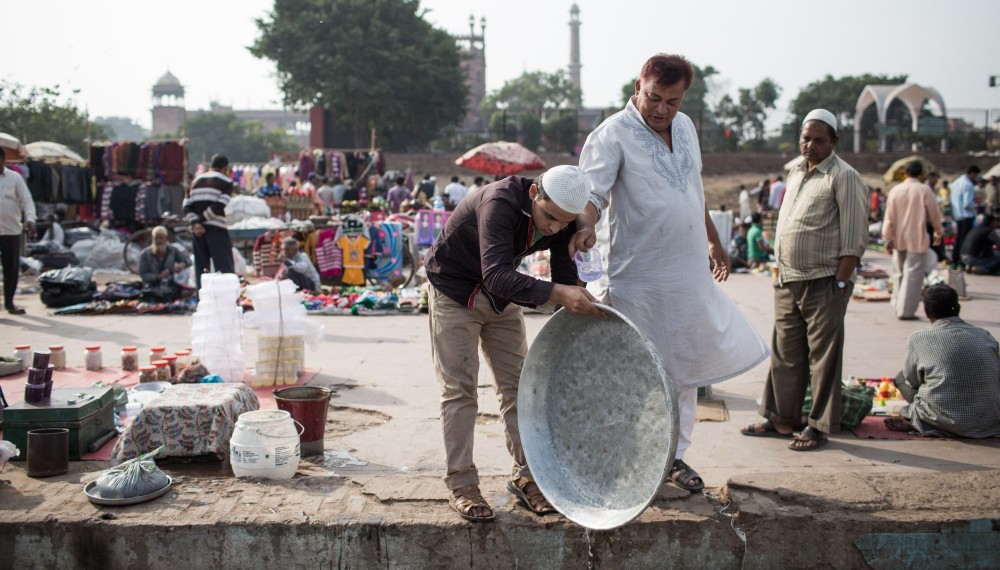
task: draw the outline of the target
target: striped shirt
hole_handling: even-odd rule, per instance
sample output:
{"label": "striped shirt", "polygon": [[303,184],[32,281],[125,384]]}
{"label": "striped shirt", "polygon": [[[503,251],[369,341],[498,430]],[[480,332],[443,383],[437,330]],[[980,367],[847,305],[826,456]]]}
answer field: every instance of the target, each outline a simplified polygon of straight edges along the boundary
{"label": "striped shirt", "polygon": [[183,210],[186,220],[193,223],[200,223],[217,227],[223,229],[227,229],[225,209],[229,202],[233,189],[233,181],[223,173],[212,170],[198,176],[192,183],[188,197],[183,200]]}
{"label": "striped shirt", "polygon": [[776,227],[775,255],[779,269],[779,282],[784,283],[818,279],[835,275],[841,257],[849,256],[861,257],[866,249],[869,207],[867,189],[860,175],[836,154],[832,153],[809,172],[806,157],[801,157],[792,163],[788,171],[787,184]]}
{"label": "striped shirt", "polygon": [[1000,437],[1000,357],[997,340],[986,330],[967,323],[957,316],[936,320],[929,328],[911,334],[907,344],[907,356],[902,372],[903,379],[909,387],[916,390],[912,402],[901,410],[901,415],[907,419],[921,435],[959,436],[973,438]]}

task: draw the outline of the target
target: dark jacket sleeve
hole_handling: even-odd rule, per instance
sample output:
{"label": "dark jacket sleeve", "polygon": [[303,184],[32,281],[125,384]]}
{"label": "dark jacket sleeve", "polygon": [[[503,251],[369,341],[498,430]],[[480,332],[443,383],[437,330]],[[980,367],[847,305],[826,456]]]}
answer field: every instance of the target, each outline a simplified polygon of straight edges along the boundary
{"label": "dark jacket sleeve", "polygon": [[578,275],[576,265],[569,255],[569,246],[572,235],[575,233],[575,224],[571,224],[570,227],[560,232],[553,237],[553,241],[550,245],[550,267],[552,279],[554,283],[574,286],[578,284]]}
{"label": "dark jacket sleeve", "polygon": [[488,200],[481,205],[477,212],[483,286],[489,292],[502,298],[522,304],[541,305],[547,302],[553,288],[553,283],[538,280],[518,272],[514,268],[515,255],[522,252],[514,252],[515,236],[517,221],[523,214],[513,209],[510,205],[497,200]]}

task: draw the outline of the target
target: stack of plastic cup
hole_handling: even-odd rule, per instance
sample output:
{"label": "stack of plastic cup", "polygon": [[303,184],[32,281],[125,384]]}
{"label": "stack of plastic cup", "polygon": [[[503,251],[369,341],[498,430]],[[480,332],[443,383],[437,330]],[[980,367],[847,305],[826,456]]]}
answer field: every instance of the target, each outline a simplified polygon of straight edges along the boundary
{"label": "stack of plastic cup", "polygon": [[210,373],[218,375],[228,382],[243,382],[244,365],[244,356],[242,348],[242,309],[237,304],[240,291],[239,279],[233,274],[204,274],[202,278],[202,286],[199,292],[199,302],[197,310],[192,319],[192,342],[193,354],[197,356]]}
{"label": "stack of plastic cup", "polygon": [[38,403],[51,397],[52,385],[53,385],[52,374],[54,369],[54,365],[50,364],[50,352],[46,351],[36,351],[33,355],[33,359],[32,366],[28,368],[28,380],[25,390],[25,396],[24,400],[29,403]]}
{"label": "stack of plastic cup", "polygon": [[289,280],[261,282],[247,288],[247,296],[253,301],[254,311],[245,316],[246,327],[259,329],[257,360],[251,382],[252,386],[263,386],[295,384],[304,364],[304,337],[307,332],[306,310],[301,299],[295,292],[295,285]]}

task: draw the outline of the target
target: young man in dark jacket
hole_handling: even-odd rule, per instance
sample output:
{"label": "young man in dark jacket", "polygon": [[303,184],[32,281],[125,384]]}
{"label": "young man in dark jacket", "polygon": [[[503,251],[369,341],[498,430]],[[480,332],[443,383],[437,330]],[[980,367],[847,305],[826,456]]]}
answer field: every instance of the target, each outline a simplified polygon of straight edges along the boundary
{"label": "young man in dark jacket", "polygon": [[225,209],[233,192],[233,183],[229,176],[231,169],[227,156],[215,155],[211,159],[210,170],[194,179],[187,197],[183,203],[183,210],[186,220],[190,222],[194,239],[193,246],[197,288],[200,290],[202,274],[209,271],[210,264],[214,264],[214,271],[224,273],[235,273],[235,264],[232,251],[232,242],[227,228]]}
{"label": "young man in dark jacket", "polygon": [[[425,265],[430,285],[430,319],[432,354],[442,394],[441,409],[447,468],[445,482],[451,492],[450,504],[464,518],[475,521],[493,520],[494,512],[480,493],[478,473],[473,460],[473,439],[477,410],[477,391],[480,344],[494,375],[504,423],[507,447],[514,460],[509,490],[537,515],[555,512],[531,478],[518,432],[516,403],[520,374],[527,348],[525,329],[520,306],[532,307],[561,305],[575,314],[600,316],[604,314],[594,305],[596,301],[580,284],[569,250],[570,240],[576,230],[574,221],[589,201],[591,183],[577,166],[557,166],[535,180],[513,176],[485,186],[460,202],[427,256]],[[532,253],[550,249],[551,283],[515,271],[521,259]]]}

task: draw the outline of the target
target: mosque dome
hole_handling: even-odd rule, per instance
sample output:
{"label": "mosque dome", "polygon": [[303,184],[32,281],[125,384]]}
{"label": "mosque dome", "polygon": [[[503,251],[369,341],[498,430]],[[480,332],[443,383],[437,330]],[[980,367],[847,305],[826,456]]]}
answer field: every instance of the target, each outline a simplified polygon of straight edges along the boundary
{"label": "mosque dome", "polygon": [[164,75],[157,80],[153,87],[153,96],[160,96],[169,95],[183,97],[184,93],[184,88],[180,82],[171,72],[167,71]]}

